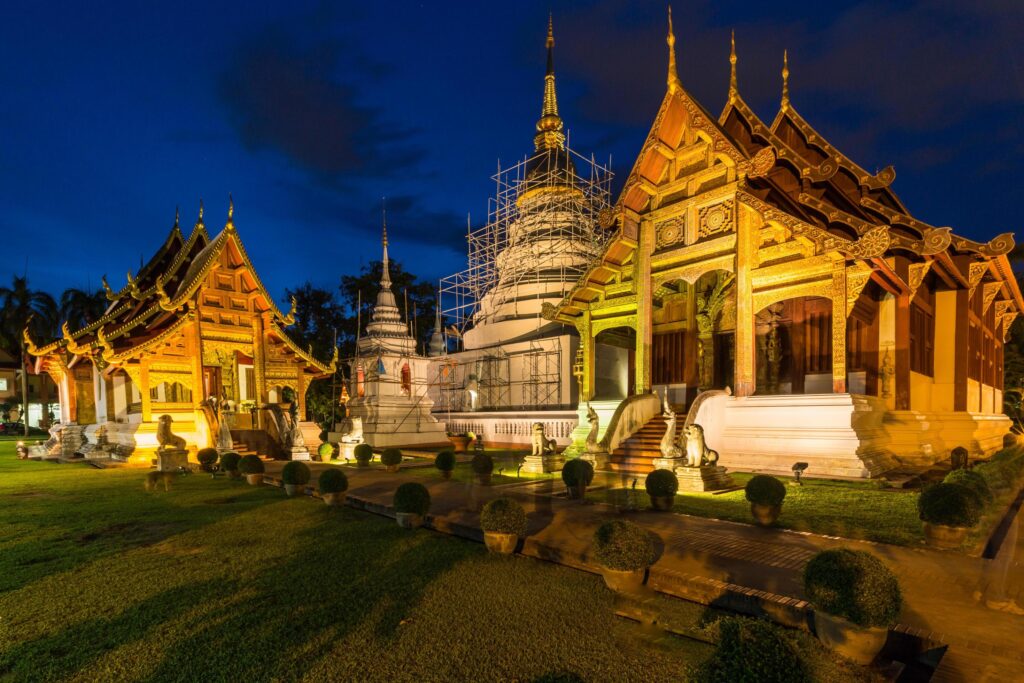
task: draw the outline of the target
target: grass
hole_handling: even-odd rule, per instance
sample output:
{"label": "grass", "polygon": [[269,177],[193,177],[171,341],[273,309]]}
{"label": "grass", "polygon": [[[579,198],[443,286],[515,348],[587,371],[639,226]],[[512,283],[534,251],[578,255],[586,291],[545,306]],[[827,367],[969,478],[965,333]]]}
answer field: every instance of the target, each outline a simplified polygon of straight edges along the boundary
{"label": "grass", "polygon": [[[692,640],[651,638],[640,626],[614,616],[613,597],[596,576],[524,558],[488,555],[481,545],[423,530],[407,533],[390,520],[345,508],[330,508],[310,498],[285,499],[278,490],[199,475],[180,477],[171,492],[144,493],[141,471],[15,460],[12,443],[0,445],[0,680],[367,680],[376,681],[531,680],[555,671],[572,671],[586,680],[676,680],[683,669],[709,655],[710,646]],[[664,598],[684,622],[697,625],[705,608]]]}
{"label": "grass", "polygon": [[[787,482],[787,495],[775,526],[821,534],[907,546],[923,544],[923,532],[916,508],[918,494],[914,492],[880,488],[873,482],[842,481],[805,479],[803,487]],[[754,524],[743,489],[721,494],[681,492],[675,497],[674,511],[695,516]],[[625,506],[629,496],[627,489],[616,488],[589,492],[587,499]],[[636,504],[643,508],[649,507],[650,502],[642,486],[638,486],[635,494]],[[753,475],[736,472],[733,476],[735,484],[742,486]]]}

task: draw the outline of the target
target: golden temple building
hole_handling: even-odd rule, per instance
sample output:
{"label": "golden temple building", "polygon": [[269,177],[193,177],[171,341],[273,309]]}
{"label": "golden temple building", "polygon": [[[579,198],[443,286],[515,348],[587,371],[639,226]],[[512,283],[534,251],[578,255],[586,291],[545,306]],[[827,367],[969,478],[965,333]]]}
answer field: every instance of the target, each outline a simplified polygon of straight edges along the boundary
{"label": "golden temple building", "polygon": [[301,416],[309,381],[332,374],[337,359],[324,363],[290,339],[283,329],[294,323],[294,309],[286,314],[279,309],[258,276],[236,230],[230,204],[226,226],[211,240],[204,225],[202,205],[190,237],[184,238],[177,219],[163,244],[137,274],[128,273],[126,286],[114,292],[103,278],[110,304],[102,318],[77,331],[62,326],[63,337],[39,347],[26,335],[27,349],[36,359],[36,370],[50,375],[59,388],[62,432],[49,445],[50,450],[68,455],[77,451],[147,461],[157,445],[156,428],[162,414],[173,417],[173,432],[185,438],[190,449],[214,446],[219,416],[229,414],[232,428],[265,429],[280,441],[276,421],[265,410],[295,401]]}
{"label": "golden temple building", "polygon": [[[545,317],[575,326],[581,336],[581,401],[608,399],[616,386],[625,386],[627,396],[659,391],[684,410],[700,392],[712,390],[715,399],[700,408],[708,446],[719,450],[723,465],[746,470],[789,471],[796,461],[808,462],[808,476],[872,476],[906,465],[927,465],[963,445],[979,458],[1000,448],[1011,423],[1002,413],[1003,342],[1024,304],[1007,256],[1014,244],[1011,233],[980,243],[914,218],[893,190],[894,170],[870,173],[834,147],[799,114],[790,98],[788,61],[783,59],[781,107],[768,125],[745,103],[738,86],[736,49],[733,42],[728,100],[719,117],[712,116],[684,87],[677,73],[670,13],[667,91],[616,205],[603,219],[611,235],[600,256],[558,305],[546,307]],[[649,472],[658,453],[639,450],[623,460],[621,469]],[[609,380],[607,357],[627,358],[620,382]]]}

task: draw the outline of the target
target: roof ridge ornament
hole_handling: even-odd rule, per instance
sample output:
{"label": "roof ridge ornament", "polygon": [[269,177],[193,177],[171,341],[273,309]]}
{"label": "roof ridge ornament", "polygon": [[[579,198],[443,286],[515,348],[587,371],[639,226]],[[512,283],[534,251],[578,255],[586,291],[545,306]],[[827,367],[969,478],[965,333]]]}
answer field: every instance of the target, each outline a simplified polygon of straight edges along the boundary
{"label": "roof ridge ornament", "polygon": [[118,294],[113,291],[106,279],[105,274],[101,276],[101,284],[104,290],[107,300],[113,302],[118,300]]}
{"label": "roof ridge ornament", "polygon": [[232,195],[229,191],[229,201],[227,215],[227,221],[225,225],[225,229],[230,230],[234,230],[235,228],[233,221],[234,206],[233,201]]}
{"label": "roof ridge ornament", "polygon": [[535,147],[537,152],[552,149],[562,149],[565,143],[564,124],[559,114],[558,109],[553,60],[553,48],[555,43],[553,33],[553,19],[550,12],[546,42],[547,60],[541,117],[538,120],[536,126]]}
{"label": "roof ridge ornament", "polygon": [[782,74],[782,89],[781,106],[784,110],[790,108],[789,85],[789,79],[790,71],[788,65],[788,49],[784,51]]}
{"label": "roof ridge ornament", "polygon": [[678,76],[676,61],[675,44],[676,40],[673,32],[672,13],[671,4],[668,7],[668,32],[666,40],[668,47],[668,68],[667,83],[669,92],[674,92],[681,89],[681,83]]}
{"label": "roof ridge ornament", "polygon": [[735,38],[735,29],[731,31],[730,56],[729,58],[730,66],[729,102],[734,103],[738,95],[737,62],[737,58]]}

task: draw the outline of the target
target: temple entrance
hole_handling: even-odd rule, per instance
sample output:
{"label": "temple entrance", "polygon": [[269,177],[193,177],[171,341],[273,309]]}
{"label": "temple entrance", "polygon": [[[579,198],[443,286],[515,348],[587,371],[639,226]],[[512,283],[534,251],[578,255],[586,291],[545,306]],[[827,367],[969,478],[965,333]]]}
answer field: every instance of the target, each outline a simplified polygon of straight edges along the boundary
{"label": "temple entrance", "polygon": [[71,375],[75,399],[73,404],[76,408],[76,415],[71,418],[79,424],[90,424],[96,422],[96,411],[93,378],[93,365],[86,363],[81,363],[74,366]]}
{"label": "temple entrance", "polygon": [[222,397],[223,391],[221,380],[221,366],[203,366],[203,398],[207,399],[211,397],[216,398],[219,402]]}
{"label": "temple entrance", "polygon": [[823,297],[799,297],[772,304],[756,314],[757,394],[815,394],[832,392],[832,301]]}
{"label": "temple entrance", "polygon": [[595,338],[594,400],[604,400],[623,399],[635,393],[635,361],[636,333],[634,329],[627,327],[618,327],[600,332]]}
{"label": "temple entrance", "polygon": [[734,275],[728,271],[716,270],[702,275],[694,284],[695,302],[695,317],[697,337],[697,374],[699,390],[722,389],[733,386],[735,374],[735,329],[736,313]]}

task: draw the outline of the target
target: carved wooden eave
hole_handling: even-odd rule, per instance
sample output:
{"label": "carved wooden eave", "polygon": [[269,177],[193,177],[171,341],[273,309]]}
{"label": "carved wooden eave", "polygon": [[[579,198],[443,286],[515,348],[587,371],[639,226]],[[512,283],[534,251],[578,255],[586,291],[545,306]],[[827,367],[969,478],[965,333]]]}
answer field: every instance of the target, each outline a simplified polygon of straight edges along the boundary
{"label": "carved wooden eave", "polygon": [[1007,232],[999,235],[986,243],[981,243],[965,238],[956,235],[952,235],[951,242],[951,247],[956,250],[962,252],[976,253],[983,256],[992,257],[1001,256],[1009,253],[1015,245],[1013,233]]}
{"label": "carved wooden eave", "polygon": [[831,222],[836,222],[846,225],[862,236],[868,232],[877,228],[878,224],[872,223],[852,215],[808,193],[802,193],[797,197],[800,203],[817,211],[823,215]]}

